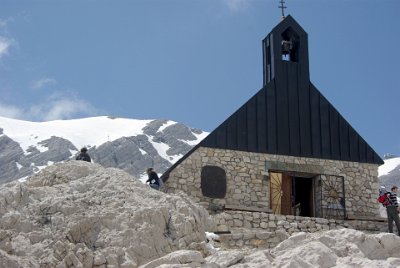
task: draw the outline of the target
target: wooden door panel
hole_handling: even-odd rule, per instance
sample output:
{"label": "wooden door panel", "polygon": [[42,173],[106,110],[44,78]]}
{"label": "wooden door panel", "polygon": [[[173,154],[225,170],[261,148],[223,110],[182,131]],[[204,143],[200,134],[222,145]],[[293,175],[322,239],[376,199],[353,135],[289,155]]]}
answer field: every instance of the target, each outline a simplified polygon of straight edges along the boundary
{"label": "wooden door panel", "polygon": [[291,176],[286,174],[282,174],[282,193],[281,210],[281,214],[286,215],[291,215],[292,213],[292,201],[291,203],[292,195],[292,178]]}
{"label": "wooden door panel", "polygon": [[292,176],[282,173],[270,172],[270,207],[274,214],[291,215],[292,205],[291,199],[292,187]]}
{"label": "wooden door panel", "polygon": [[282,175],[283,174],[279,173],[270,172],[269,176],[270,178],[270,207],[273,213],[276,214],[281,214],[281,209],[282,189]]}

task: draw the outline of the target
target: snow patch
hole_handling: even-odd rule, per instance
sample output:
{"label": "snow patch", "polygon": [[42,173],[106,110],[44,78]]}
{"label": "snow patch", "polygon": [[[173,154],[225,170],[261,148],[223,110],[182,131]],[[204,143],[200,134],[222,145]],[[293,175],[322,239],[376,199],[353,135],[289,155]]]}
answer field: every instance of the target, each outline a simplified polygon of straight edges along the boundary
{"label": "snow patch", "polygon": [[24,176],[26,177],[23,177],[19,179],[18,178],[18,182],[26,182],[27,178],[29,178],[29,176]]}
{"label": "snow patch", "polygon": [[382,176],[387,175],[392,171],[397,168],[400,170],[400,157],[396,157],[398,158],[393,158],[385,160],[384,159],[384,164],[379,167],[378,170],[378,177]]}
{"label": "snow patch", "polygon": [[18,169],[19,171],[23,166],[17,162],[16,161],[16,165]]}
{"label": "snow patch", "polygon": [[48,151],[48,147],[42,145],[38,143],[37,145],[36,143],[36,150],[37,148],[40,152],[41,153]]}
{"label": "snow patch", "polygon": [[139,181],[140,181],[144,184],[145,184],[147,179],[148,179],[148,175],[144,172],[145,173],[140,174]]}
{"label": "snow patch", "polygon": [[170,162],[171,162],[170,157],[172,157],[168,155],[167,152],[170,148],[168,144],[156,142],[153,141],[151,135],[149,140],[150,142],[156,150],[160,156]]}
{"label": "snow patch", "polygon": [[202,132],[201,134],[197,134],[192,132],[192,133],[196,138],[196,140],[192,140],[188,141],[182,140],[184,142],[188,144],[189,145],[194,146],[196,145],[206,137],[207,137],[209,133],[207,132]]}
{"label": "snow patch", "polygon": [[140,148],[139,149],[142,155],[146,155],[147,153],[147,152]]}
{"label": "snow patch", "polygon": [[213,253],[213,254],[219,250],[219,248],[215,248],[214,240],[219,240],[219,236],[212,232],[205,232],[206,236],[206,237],[208,241],[206,245],[207,250],[211,253]]}
{"label": "snow patch", "polygon": [[173,125],[176,124],[177,124],[177,122],[171,121],[170,120],[168,121],[164,124],[158,129],[158,132],[161,132],[168,127]]}
{"label": "snow patch", "polygon": [[205,232],[206,236],[207,239],[210,240],[218,240],[219,238],[220,237],[216,234],[212,232]]}
{"label": "snow patch", "polygon": [[169,161],[172,163],[174,163],[178,161],[179,159],[183,157],[183,156],[184,155],[181,154],[177,155],[169,156]]}
{"label": "snow patch", "polygon": [[47,167],[48,166],[35,166],[35,173],[36,173]]}
{"label": "snow patch", "polygon": [[[153,146],[156,150],[160,156],[168,161],[173,164],[174,163],[184,156],[182,154],[174,155],[168,155],[167,152],[171,147],[168,145],[164,143],[160,142],[154,142],[153,140],[153,136],[149,136],[149,141]],[[198,142],[198,141],[194,143],[195,144],[199,143]],[[185,140],[184,142],[186,142]]]}
{"label": "snow patch", "polygon": [[[106,116],[95,117],[67,120],[59,120],[44,122],[32,122],[0,117],[0,124],[3,129],[3,134],[9,137],[20,144],[21,148],[25,151],[33,144],[37,144],[37,142],[51,138],[51,136],[57,136],[69,140],[75,147],[80,148],[86,146],[98,146],[108,141],[113,141],[121,137],[132,136],[143,134],[143,128],[153,120],[144,120],[117,118],[111,119]],[[96,131],[96,135],[92,134]],[[52,131],[48,132],[50,128]]]}
{"label": "snow patch", "polygon": [[69,149],[70,153],[71,153],[71,157],[69,158],[74,158],[75,156],[79,151],[77,150],[73,150]]}

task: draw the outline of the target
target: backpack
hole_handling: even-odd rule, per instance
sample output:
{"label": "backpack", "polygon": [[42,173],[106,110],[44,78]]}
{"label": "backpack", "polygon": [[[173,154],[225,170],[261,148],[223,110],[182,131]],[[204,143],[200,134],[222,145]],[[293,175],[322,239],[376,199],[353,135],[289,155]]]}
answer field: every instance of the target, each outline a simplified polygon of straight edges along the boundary
{"label": "backpack", "polygon": [[387,196],[386,195],[382,195],[378,197],[377,200],[378,202],[383,204],[386,200],[387,198]]}
{"label": "backpack", "polygon": [[388,193],[384,187],[381,187],[379,190],[379,197],[377,199],[378,202],[382,204],[382,205],[386,207],[386,206],[390,204],[390,201],[387,195],[388,195]]}

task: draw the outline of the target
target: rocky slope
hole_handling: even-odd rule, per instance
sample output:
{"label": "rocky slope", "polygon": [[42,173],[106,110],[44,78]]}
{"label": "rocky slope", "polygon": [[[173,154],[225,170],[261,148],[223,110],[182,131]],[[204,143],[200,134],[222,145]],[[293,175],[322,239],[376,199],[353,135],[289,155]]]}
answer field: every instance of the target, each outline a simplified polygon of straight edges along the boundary
{"label": "rocky slope", "polygon": [[208,213],[184,194],[172,195],[153,190],[125,172],[114,168],[105,168],[97,164],[80,161],[71,161],[63,163],[58,163],[44,169],[24,182],[16,181],[0,185],[0,267],[15,268],[37,267],[78,268],[114,268],[193,267],[216,268],[229,267],[233,268],[272,267],[400,267],[400,237],[393,234],[367,234],[349,229],[334,230],[310,234],[296,233],[272,249],[267,250],[245,249],[213,249],[206,241],[205,231],[213,229],[213,223],[209,221]]}
{"label": "rocky slope", "polygon": [[97,164],[80,161],[72,161],[53,165],[32,176],[27,182],[11,182],[0,187],[0,267],[107,267],[135,267],[147,261],[177,250],[194,246],[205,241],[205,232],[208,222],[207,212],[184,196],[168,195],[150,188],[123,171],[112,168],[104,168]]}
{"label": "rocky slope", "polygon": [[150,262],[140,268],[149,268],[162,267],[166,268],[197,267],[213,267],[217,268],[221,267],[240,268],[291,267],[295,268],[300,267],[308,268],[313,267],[327,268],[336,267],[400,267],[400,252],[397,250],[400,245],[400,238],[392,234],[383,233],[372,235],[349,229],[342,229],[310,234],[302,233],[297,233],[281,243],[273,249],[269,250],[221,250],[205,258],[199,252],[183,250],[172,253]]}
{"label": "rocky slope", "polygon": [[67,161],[74,159],[80,148],[84,146],[88,147],[93,161],[105,167],[115,167],[124,170],[138,178],[142,175],[147,167],[154,167],[157,172],[162,173],[208,134],[176,122],[165,120],[140,120],[106,117],[99,117],[70,120],[64,120],[44,122],[30,122],[0,117],[0,183],[23,178],[31,175],[43,168],[57,162]]}

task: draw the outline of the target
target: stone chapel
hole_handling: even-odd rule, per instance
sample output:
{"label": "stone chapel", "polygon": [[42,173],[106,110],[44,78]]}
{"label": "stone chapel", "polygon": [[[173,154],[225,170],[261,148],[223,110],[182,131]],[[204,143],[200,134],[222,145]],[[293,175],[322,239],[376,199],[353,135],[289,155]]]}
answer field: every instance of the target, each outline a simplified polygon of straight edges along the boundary
{"label": "stone chapel", "polygon": [[263,87],[202,141],[164,173],[162,177],[165,182],[165,192],[183,191],[213,212],[225,210],[258,211],[272,214],[345,220],[350,219],[375,219],[379,217],[376,199],[378,187],[378,166],[384,163],[379,156],[311,82],[309,72],[308,41],[307,34],[297,22],[289,15],[280,22],[266,37],[262,42],[263,54]]}

